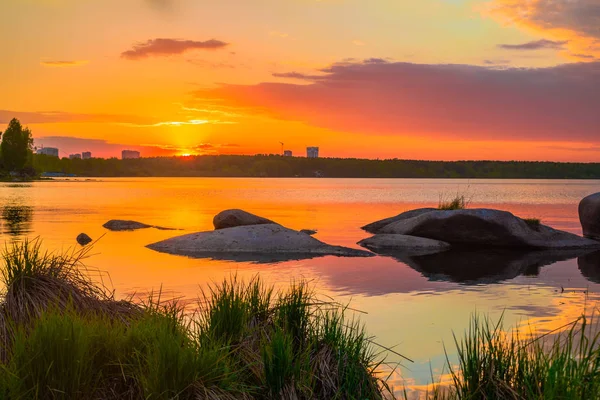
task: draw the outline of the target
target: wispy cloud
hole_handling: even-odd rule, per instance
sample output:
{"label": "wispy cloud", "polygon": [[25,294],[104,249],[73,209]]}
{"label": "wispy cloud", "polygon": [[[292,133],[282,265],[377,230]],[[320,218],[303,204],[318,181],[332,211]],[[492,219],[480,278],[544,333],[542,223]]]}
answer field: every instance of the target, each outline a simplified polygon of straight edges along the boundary
{"label": "wispy cloud", "polygon": [[43,66],[50,67],[72,67],[81,66],[86,64],[90,61],[84,60],[59,60],[55,61],[42,61],[39,63]]}
{"label": "wispy cloud", "polygon": [[365,46],[366,44],[366,43],[360,40],[353,40],[352,43],[357,46]]}
{"label": "wispy cloud", "polygon": [[51,112],[24,112],[5,110],[0,110],[0,124],[8,123],[13,118],[18,118],[23,124],[40,124],[63,123],[103,123],[134,127],[150,127],[173,126],[198,125],[213,124],[219,125],[224,124],[234,124],[238,122],[217,119],[201,118],[194,116],[184,120],[165,121],[154,118],[126,115],[92,114],[83,114],[53,111]]}
{"label": "wispy cloud", "polygon": [[595,56],[588,54],[571,53],[571,56],[576,58],[588,60],[595,60],[596,58]]}
{"label": "wispy cloud", "polygon": [[205,41],[184,40],[164,38],[158,38],[156,39],[151,39],[145,42],[135,44],[132,49],[122,52],[120,57],[131,60],[137,60],[147,58],[153,56],[166,56],[180,54],[193,50],[215,50],[225,48],[229,43],[213,39]]}
{"label": "wispy cloud", "polygon": [[503,49],[512,50],[536,50],[547,49],[560,50],[564,48],[568,41],[556,41],[544,39],[539,40],[520,44],[500,44],[496,47]]}

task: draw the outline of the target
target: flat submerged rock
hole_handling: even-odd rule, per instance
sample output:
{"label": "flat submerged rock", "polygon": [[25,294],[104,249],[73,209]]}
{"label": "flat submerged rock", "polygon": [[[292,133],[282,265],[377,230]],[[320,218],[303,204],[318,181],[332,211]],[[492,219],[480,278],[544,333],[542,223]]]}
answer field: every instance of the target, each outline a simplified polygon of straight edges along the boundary
{"label": "flat submerged rock", "polygon": [[153,228],[161,230],[174,230],[176,229],[145,224],[137,221],[127,220],[110,220],[103,225],[103,227],[109,230],[114,231],[130,231],[142,229]]}
{"label": "flat submerged rock", "polygon": [[[203,258],[218,258],[235,259],[234,255],[291,255],[300,256],[329,255],[355,257],[367,257],[375,255],[366,251],[339,246],[332,246],[318,240],[306,234],[274,224],[240,226],[184,235],[148,245],[147,247],[153,250],[171,254]],[[217,257],[222,254],[226,257]],[[289,257],[293,258],[304,258],[302,257]]]}

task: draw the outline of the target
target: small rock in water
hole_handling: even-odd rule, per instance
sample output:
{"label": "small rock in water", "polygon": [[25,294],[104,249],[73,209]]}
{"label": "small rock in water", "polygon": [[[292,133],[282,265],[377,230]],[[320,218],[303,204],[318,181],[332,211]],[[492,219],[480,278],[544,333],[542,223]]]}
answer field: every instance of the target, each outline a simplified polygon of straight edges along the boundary
{"label": "small rock in water", "polygon": [[317,230],[305,229],[303,229],[298,232],[304,233],[308,235],[312,235],[311,236],[316,234],[317,232]]}
{"label": "small rock in water", "polygon": [[142,223],[136,221],[126,220],[111,220],[106,223],[102,226],[105,228],[112,231],[127,231],[141,229],[150,228],[153,226]]}
{"label": "small rock in water", "polygon": [[83,233],[82,233],[78,235],[76,239],[79,245],[84,246],[92,242],[92,240],[87,234]]}

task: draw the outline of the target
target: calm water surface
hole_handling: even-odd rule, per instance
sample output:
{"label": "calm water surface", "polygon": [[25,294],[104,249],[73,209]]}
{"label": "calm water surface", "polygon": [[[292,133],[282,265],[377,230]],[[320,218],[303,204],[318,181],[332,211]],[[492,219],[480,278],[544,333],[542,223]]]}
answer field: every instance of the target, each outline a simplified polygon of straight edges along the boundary
{"label": "calm water surface", "polygon": [[[208,178],[124,179],[76,179],[26,184],[0,184],[0,241],[7,242],[40,236],[48,249],[56,250],[72,248],[79,233],[84,232],[96,239],[101,237],[87,262],[89,266],[107,272],[118,295],[141,294],[161,288],[170,295],[194,299],[201,287],[234,273],[248,278],[258,273],[274,285],[284,285],[292,279],[302,277],[313,281],[320,293],[365,312],[360,317],[380,343],[391,346],[416,362],[404,364],[392,378],[396,386],[404,384],[416,388],[431,381],[430,364],[436,374],[440,374],[444,359],[443,342],[452,350],[452,332],[462,333],[475,310],[497,319],[504,312],[507,327],[527,320],[540,331],[552,330],[576,318],[585,309],[594,309],[600,296],[600,256],[558,261],[539,254],[516,255],[477,253],[406,259],[402,257],[340,258],[331,256],[299,261],[261,264],[186,258],[158,253],[147,249],[145,245],[180,234],[212,229],[212,217],[225,208],[240,208],[267,217],[293,229],[317,229],[317,239],[333,244],[357,247],[355,243],[369,235],[359,229],[364,224],[417,207],[437,206],[440,196],[450,198],[458,192],[471,199],[471,207],[492,207],[508,210],[522,217],[534,217],[553,227],[581,234],[577,213],[578,202],[586,195],[600,191],[600,181],[492,180],[234,179]],[[108,219],[132,219],[150,224],[178,228],[182,231],[141,230],[134,232],[108,232],[102,226]]]}

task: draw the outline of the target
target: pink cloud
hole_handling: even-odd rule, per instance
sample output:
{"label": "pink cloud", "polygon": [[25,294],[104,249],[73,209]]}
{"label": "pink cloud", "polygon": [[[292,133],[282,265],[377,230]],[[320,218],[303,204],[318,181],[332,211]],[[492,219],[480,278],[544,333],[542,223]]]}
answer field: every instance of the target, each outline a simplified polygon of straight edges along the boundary
{"label": "pink cloud", "polygon": [[600,91],[600,62],[566,64],[548,68],[492,68],[468,65],[430,65],[368,60],[364,62],[350,62],[338,63],[319,71],[325,75],[278,74],[282,76],[305,80],[304,84],[280,83],[263,83],[255,85],[223,85],[217,88],[197,91],[197,97],[225,99],[232,106],[258,108],[276,118],[305,122],[311,125],[341,131],[372,134],[437,137],[450,139],[491,140],[546,140],[598,142]]}

